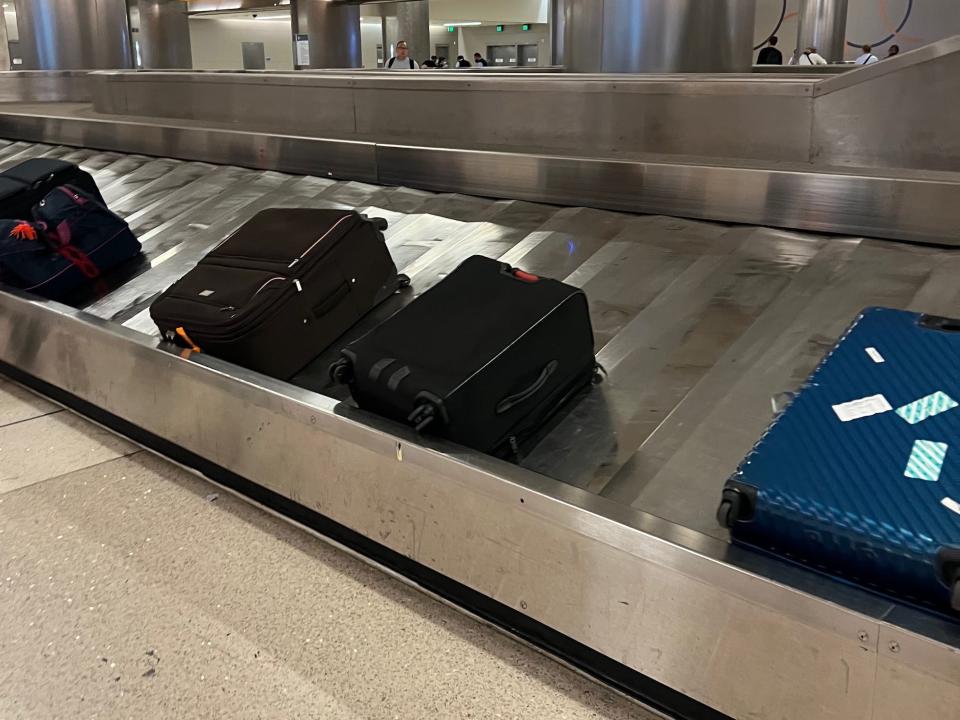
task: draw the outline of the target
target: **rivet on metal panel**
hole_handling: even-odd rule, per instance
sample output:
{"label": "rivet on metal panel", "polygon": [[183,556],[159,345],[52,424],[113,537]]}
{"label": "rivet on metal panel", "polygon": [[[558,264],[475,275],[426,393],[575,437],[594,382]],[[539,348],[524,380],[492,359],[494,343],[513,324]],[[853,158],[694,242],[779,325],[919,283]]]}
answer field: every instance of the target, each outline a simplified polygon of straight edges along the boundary
{"label": "rivet on metal panel", "polygon": [[901,648],[898,641],[891,641],[888,646],[890,651],[893,653],[899,653]]}
{"label": "rivet on metal panel", "polygon": [[860,631],[858,634],[858,638],[861,642],[865,642],[864,643],[869,641],[869,635],[868,633],[864,631]]}
{"label": "rivet on metal panel", "polygon": [[399,441],[396,445],[396,457],[398,462],[403,462],[403,454],[402,445]]}

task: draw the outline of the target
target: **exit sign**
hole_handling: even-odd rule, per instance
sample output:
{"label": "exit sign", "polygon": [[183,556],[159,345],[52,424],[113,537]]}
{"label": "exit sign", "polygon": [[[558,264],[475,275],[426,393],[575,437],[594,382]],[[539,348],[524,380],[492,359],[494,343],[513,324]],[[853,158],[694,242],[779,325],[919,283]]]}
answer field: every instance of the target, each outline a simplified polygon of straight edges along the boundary
{"label": "exit sign", "polygon": [[496,32],[501,33],[504,31],[504,25],[497,25],[496,28]]}
{"label": "exit sign", "polygon": [[531,25],[529,24],[524,24],[520,27],[522,27],[522,31],[530,31],[531,29]]}
{"label": "exit sign", "polygon": [[447,32],[449,33],[453,33],[456,31],[456,27],[451,25],[452,26],[447,26]]}

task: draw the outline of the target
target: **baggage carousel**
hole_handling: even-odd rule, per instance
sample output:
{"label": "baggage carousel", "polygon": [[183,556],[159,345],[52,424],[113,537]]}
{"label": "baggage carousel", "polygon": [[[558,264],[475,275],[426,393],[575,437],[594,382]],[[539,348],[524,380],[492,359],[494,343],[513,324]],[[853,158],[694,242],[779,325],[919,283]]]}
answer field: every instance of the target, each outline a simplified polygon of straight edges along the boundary
{"label": "baggage carousel", "polygon": [[[960,177],[953,115],[928,109],[955,100],[960,37],[826,80],[799,75],[784,82],[740,76],[656,76],[392,77],[377,73],[0,73],[0,170],[31,156],[61,157],[84,165],[143,242],[144,256],[108,277],[107,292],[60,304],[0,292],[0,371],[532,644],[677,718],[736,717],[760,720],[954,718],[960,705],[960,620],[732,545],[714,517],[723,482],[770,422],[776,397],[797,387],[862,307],[880,305],[960,317]],[[379,308],[341,341],[346,342],[439,281],[465,258],[478,253],[582,287],[590,299],[598,357],[609,377],[551,423],[519,465],[427,438],[358,410],[327,377],[328,351],[287,384],[161,343],[146,311],[151,301],[232,230],[266,207],[352,208],[388,220],[388,249],[414,286]],[[421,117],[459,118],[425,137]]]}
{"label": "baggage carousel", "polygon": [[[861,307],[885,305],[954,316],[960,306],[960,250],[452,194],[54,145],[7,141],[0,148],[0,170],[31,157],[56,157],[79,163],[93,174],[110,206],[126,218],[143,243],[144,257],[108,277],[108,294],[77,298],[74,308],[7,293],[0,296],[3,369],[17,379],[315,531],[622,689],[681,717],[883,718],[952,716],[960,693],[960,623],[732,546],[714,518],[720,487],[772,418],[771,398],[797,387]],[[266,207],[352,208],[388,220],[387,242],[399,268],[412,277],[413,289],[375,311],[353,332],[357,334],[434,284],[471,254],[486,255],[582,287],[590,299],[598,356],[608,380],[558,418],[519,467],[425,438],[358,410],[327,379],[325,354],[287,385],[213,359],[161,345],[146,310],[152,299],[236,227]]]}

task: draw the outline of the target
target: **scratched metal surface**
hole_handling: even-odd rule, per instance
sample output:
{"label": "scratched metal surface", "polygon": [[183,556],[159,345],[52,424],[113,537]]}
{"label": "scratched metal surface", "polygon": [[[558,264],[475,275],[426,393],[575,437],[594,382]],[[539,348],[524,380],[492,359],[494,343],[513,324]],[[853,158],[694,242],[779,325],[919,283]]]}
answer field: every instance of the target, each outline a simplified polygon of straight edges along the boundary
{"label": "scratched metal surface", "polygon": [[[717,537],[726,537],[712,517],[721,485],[771,419],[771,397],[798,385],[861,307],[883,305],[960,316],[960,251],[866,239],[795,233],[760,227],[737,226],[427,192],[158,158],[13,142],[0,146],[0,170],[39,154],[76,161],[93,173],[111,207],[125,217],[144,244],[144,258],[111,278],[116,289],[103,297],[85,298],[78,304],[93,314],[155,336],[147,311],[150,302],[225,236],[264,207],[348,207],[388,219],[387,242],[399,268],[412,277],[415,294],[430,288],[469,255],[482,254],[583,287],[590,300],[599,360],[608,372],[608,379],[560,417],[522,463],[528,468]],[[329,386],[325,370],[336,349],[322,355],[296,379],[297,384],[340,398],[343,391]],[[394,298],[362,322],[346,339],[363,332],[410,300],[409,296]]]}

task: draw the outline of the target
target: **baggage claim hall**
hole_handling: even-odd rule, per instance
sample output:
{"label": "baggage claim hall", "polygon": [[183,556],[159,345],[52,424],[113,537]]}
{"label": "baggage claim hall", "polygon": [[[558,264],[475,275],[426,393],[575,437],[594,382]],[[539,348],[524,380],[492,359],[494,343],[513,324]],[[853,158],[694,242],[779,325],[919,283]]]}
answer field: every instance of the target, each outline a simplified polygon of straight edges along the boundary
{"label": "baggage claim hall", "polygon": [[683,720],[960,720],[960,140],[960,2],[933,0],[5,0],[0,13],[0,720],[72,718]]}

